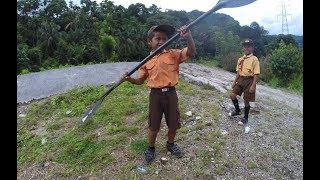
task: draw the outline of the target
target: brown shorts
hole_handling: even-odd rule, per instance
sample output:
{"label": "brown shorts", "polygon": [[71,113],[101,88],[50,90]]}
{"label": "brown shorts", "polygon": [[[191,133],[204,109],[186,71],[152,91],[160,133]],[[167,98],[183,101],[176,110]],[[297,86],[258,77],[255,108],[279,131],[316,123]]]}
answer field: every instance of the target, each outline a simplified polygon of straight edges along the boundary
{"label": "brown shorts", "polygon": [[178,99],[177,94],[174,87],[172,87],[167,91],[163,91],[162,89],[158,89],[152,88],[149,97],[149,119],[148,124],[150,129],[153,130],[159,130],[163,114],[165,115],[165,117],[166,123],[169,129],[175,130],[180,128],[181,126],[180,119],[180,115],[178,107]]}
{"label": "brown shorts", "polygon": [[253,81],[253,77],[252,76],[248,77],[244,76],[240,76],[237,81],[235,86],[234,87],[232,91],[233,93],[238,95],[241,96],[243,92],[244,94],[244,96],[243,97],[245,101],[251,102],[255,101],[255,91],[254,93],[250,93],[249,90],[251,86]]}

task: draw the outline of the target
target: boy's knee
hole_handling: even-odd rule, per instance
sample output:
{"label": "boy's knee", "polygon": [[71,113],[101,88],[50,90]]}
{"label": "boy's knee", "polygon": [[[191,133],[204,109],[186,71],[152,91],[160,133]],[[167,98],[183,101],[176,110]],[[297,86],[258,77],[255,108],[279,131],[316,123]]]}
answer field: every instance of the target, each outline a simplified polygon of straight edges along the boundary
{"label": "boy's knee", "polygon": [[153,134],[157,134],[159,131],[159,129],[150,129],[149,127],[149,132],[151,132]]}
{"label": "boy's knee", "polygon": [[236,93],[235,95],[232,91],[230,94],[231,95],[229,95],[232,100],[236,98]]}

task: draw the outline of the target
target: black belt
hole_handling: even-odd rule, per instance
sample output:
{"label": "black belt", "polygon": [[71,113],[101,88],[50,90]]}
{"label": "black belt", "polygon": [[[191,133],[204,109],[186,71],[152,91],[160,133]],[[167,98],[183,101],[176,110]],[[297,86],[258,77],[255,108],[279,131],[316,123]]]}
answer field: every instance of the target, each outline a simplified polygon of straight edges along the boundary
{"label": "black belt", "polygon": [[167,92],[174,91],[175,89],[175,88],[173,85],[172,87],[168,87],[158,88],[152,88],[150,89],[154,91]]}

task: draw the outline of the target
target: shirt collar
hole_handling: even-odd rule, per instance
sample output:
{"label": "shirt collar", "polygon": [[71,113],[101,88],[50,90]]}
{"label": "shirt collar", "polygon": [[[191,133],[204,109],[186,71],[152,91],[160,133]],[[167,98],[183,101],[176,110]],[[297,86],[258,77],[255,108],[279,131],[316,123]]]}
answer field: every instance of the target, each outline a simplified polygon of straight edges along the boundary
{"label": "shirt collar", "polygon": [[243,58],[247,59],[245,58],[249,58],[254,55],[253,54],[253,53],[252,53],[248,55],[244,55]]}

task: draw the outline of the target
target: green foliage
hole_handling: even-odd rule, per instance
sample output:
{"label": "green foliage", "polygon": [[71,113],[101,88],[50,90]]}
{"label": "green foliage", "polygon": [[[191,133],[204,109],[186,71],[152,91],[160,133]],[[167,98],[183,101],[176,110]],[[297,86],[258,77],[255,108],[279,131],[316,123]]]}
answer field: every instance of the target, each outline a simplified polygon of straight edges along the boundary
{"label": "green foliage", "polygon": [[38,63],[39,64],[41,64],[42,54],[42,53],[39,47],[34,47],[30,49],[28,49],[27,54],[31,67],[29,68],[34,71],[38,71],[39,69]]}
{"label": "green foliage", "polygon": [[132,151],[136,154],[142,154],[148,146],[147,140],[145,139],[136,139],[138,140],[133,140],[131,144],[130,145]]}
{"label": "green foliage", "polygon": [[19,74],[22,70],[26,70],[30,69],[30,62],[29,64],[30,59],[28,57],[28,47],[29,49],[28,45],[23,43],[24,44],[19,44],[17,47],[17,71]]}
{"label": "green foliage", "polygon": [[[170,10],[163,11],[158,7],[154,5],[147,7],[140,3],[132,4],[127,8],[116,5],[111,1],[103,1],[100,3],[90,0],[84,0],[80,2],[80,6],[76,5],[72,2],[68,4],[63,0],[52,0],[48,1],[32,0],[17,0],[17,73],[20,74],[23,69],[33,72],[73,65],[91,64],[104,62],[129,61],[140,61],[148,55],[150,50],[146,41],[146,33],[151,26],[161,24],[168,24],[178,28],[189,23],[204,13],[196,10],[190,12]],[[240,41],[245,38],[251,38],[254,42],[255,46],[255,50],[254,54],[260,58],[270,55],[272,51],[279,48],[279,43],[282,39],[286,45],[293,44],[295,47],[297,44],[293,36],[287,35],[269,36],[267,31],[257,23],[253,22],[248,26],[240,26],[239,22],[230,16],[222,13],[213,13],[191,30],[195,41],[197,52],[195,59],[220,59],[219,63],[213,62],[213,65],[222,67],[228,70],[234,71],[232,57],[241,52],[241,46]],[[178,40],[168,47],[171,48],[181,48],[186,46],[185,40]]]}
{"label": "green foliage", "polygon": [[234,35],[231,31],[228,31],[227,34],[218,30],[219,31],[215,31],[213,36],[215,44],[216,44],[216,53],[214,53],[218,56],[223,56],[227,55],[231,53],[237,53],[241,52],[241,46],[240,39],[238,35]]}
{"label": "green foliage", "polygon": [[104,33],[100,35],[100,40],[99,44],[100,46],[100,50],[104,58],[105,56],[107,59],[111,59],[114,54],[114,50],[115,50],[117,44],[115,40],[112,36],[108,35],[107,35]]}
{"label": "green foliage", "polygon": [[279,48],[274,51],[273,52],[270,56],[270,67],[272,72],[281,82],[282,83],[286,84],[291,80],[293,79],[294,75],[302,73],[302,65],[303,67],[302,60],[302,54],[297,47],[296,47],[291,44],[287,45],[286,46],[282,40],[279,45]]}
{"label": "green foliage", "polygon": [[230,53],[220,56],[220,64],[222,68],[228,71],[232,72],[236,72],[236,68],[237,62],[238,60],[241,55],[239,52],[230,52]]}

